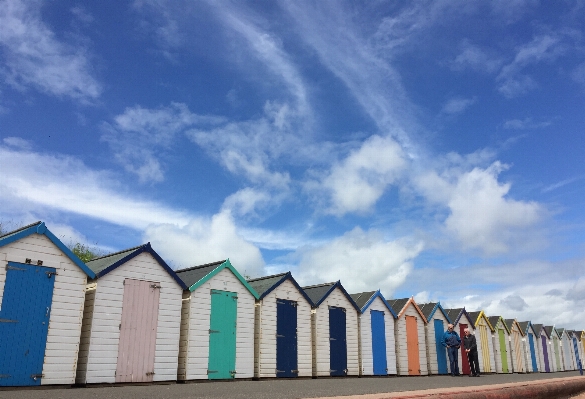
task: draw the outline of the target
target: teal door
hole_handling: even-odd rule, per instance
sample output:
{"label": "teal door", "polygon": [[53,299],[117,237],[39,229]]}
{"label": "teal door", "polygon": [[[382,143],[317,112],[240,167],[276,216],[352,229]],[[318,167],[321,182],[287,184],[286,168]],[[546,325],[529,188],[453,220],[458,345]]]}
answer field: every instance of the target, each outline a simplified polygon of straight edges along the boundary
{"label": "teal door", "polygon": [[237,293],[217,290],[211,290],[211,310],[209,336],[209,346],[208,379],[231,379],[235,377],[236,346],[237,298]]}

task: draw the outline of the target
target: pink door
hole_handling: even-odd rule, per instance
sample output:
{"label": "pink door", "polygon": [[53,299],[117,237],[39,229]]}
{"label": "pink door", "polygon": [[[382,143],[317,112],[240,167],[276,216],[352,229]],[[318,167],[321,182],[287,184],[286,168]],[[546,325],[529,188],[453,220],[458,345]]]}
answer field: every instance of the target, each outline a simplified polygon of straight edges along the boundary
{"label": "pink door", "polygon": [[116,382],[152,382],[154,374],[155,343],[157,329],[160,287],[160,283],[129,279],[125,279],[124,286],[122,317],[120,328],[120,336],[116,374]]}

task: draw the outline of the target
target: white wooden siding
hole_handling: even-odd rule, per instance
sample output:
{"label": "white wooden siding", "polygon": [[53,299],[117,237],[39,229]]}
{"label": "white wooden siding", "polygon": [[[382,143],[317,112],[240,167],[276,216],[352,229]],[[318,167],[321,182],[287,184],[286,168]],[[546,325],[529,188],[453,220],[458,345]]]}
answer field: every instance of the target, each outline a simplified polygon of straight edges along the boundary
{"label": "white wooden siding", "polygon": [[19,240],[2,247],[0,270],[0,299],[3,295],[6,270],[5,266],[8,261],[24,263],[26,258],[30,258],[35,265],[39,259],[43,261],[43,266],[55,268],[58,274],[54,276],[55,280],[43,368],[44,376],[41,381],[41,385],[58,384],[74,384],[76,371],[84,303],[85,288],[87,281],[87,275],[75,264],[47,237],[41,234],[32,234]]}
{"label": "white wooden siding", "polygon": [[124,264],[97,280],[90,340],[87,362],[86,383],[115,383],[121,320],[124,288],[123,283],[126,278],[160,283],[160,298],[158,315],[154,369],[154,381],[173,381],[177,379],[178,359],[180,333],[182,288],[178,284],[149,253],[141,253]]}
{"label": "white wooden siding", "polygon": [[408,370],[408,355],[407,348],[406,325],[406,321],[405,316],[416,316],[417,322],[419,349],[419,361],[421,369],[421,375],[428,375],[426,347],[425,342],[425,323],[412,303],[409,303],[407,309],[395,323],[395,338],[397,362],[397,375],[409,375]]}
{"label": "white wooden siding", "polygon": [[276,355],[277,299],[285,299],[297,302],[297,354],[299,377],[312,377],[311,319],[311,306],[290,280],[286,280],[256,304],[258,321],[257,319],[255,331],[256,335],[257,353],[255,357],[255,376],[261,378],[276,377]]}
{"label": "white wooden siding", "polygon": [[252,378],[254,374],[254,338],[255,298],[230,270],[225,268],[190,294],[189,323],[188,327],[189,337],[187,351],[186,357],[184,377],[180,377],[187,380],[198,379],[209,379],[207,374],[209,354],[209,332],[211,309],[211,297],[210,293],[212,289],[238,293],[237,308],[236,349],[236,378]]}
{"label": "white wooden siding", "polygon": [[[446,331],[447,326],[449,323],[443,313],[438,308],[433,315],[433,317],[425,326],[427,357],[427,365],[429,374],[439,374],[438,366],[434,320],[443,320],[443,327]],[[448,356],[445,350],[445,355],[447,358],[447,364],[448,362]]]}
{"label": "white wooden siding", "polygon": [[348,371],[347,375],[359,376],[359,363],[358,359],[359,353],[358,338],[358,313],[339,288],[335,288],[314,312],[314,349],[313,353],[314,363],[313,376],[330,376],[330,354],[329,325],[329,306],[340,307],[346,309],[346,332],[347,354],[347,365]]}
{"label": "white wooden siding", "polygon": [[366,310],[365,313],[359,315],[360,322],[360,335],[361,375],[373,375],[373,363],[371,317],[371,311],[374,310],[384,312],[386,346],[387,374],[396,374],[396,357],[394,331],[394,317],[383,302],[380,297],[377,297]]}
{"label": "white wooden siding", "polygon": [[575,370],[575,357],[574,350],[572,342],[565,331],[562,336],[563,349],[564,357],[564,365],[566,371]]}

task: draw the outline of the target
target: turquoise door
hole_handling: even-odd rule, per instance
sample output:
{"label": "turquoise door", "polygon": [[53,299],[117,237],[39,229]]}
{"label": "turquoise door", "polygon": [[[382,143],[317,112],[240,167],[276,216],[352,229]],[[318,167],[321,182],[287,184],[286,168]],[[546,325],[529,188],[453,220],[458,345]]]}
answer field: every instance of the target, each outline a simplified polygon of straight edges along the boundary
{"label": "turquoise door", "polygon": [[9,262],[6,268],[6,278],[0,314],[0,386],[25,386],[40,385],[41,381],[53,292],[55,269],[34,265]]}
{"label": "turquoise door", "polygon": [[208,379],[231,379],[235,377],[236,346],[237,310],[237,293],[217,290],[211,290],[211,309],[209,337]]}

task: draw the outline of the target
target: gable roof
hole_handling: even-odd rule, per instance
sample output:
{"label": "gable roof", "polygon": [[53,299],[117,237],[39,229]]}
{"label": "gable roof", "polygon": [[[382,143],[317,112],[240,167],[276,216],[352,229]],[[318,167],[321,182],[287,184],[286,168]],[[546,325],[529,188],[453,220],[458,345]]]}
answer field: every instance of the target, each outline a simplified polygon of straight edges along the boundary
{"label": "gable roof", "polygon": [[309,297],[313,303],[313,307],[318,307],[327,297],[335,288],[339,288],[347,299],[358,312],[362,312],[358,306],[352,298],[347,292],[341,284],[339,280],[336,282],[327,283],[310,286],[302,287],[302,288]]}
{"label": "gable roof", "polygon": [[458,324],[463,316],[465,316],[468,320],[471,325],[471,328],[475,329],[475,326],[472,319],[469,315],[465,308],[457,308],[453,309],[444,309],[447,314],[452,325],[453,324]]}
{"label": "gable roof", "polygon": [[97,258],[87,262],[87,266],[95,273],[95,278],[99,278],[111,272],[142,253],[149,253],[170,276],[184,289],[188,288],[184,283],[177,275],[155,251],[151,248],[150,242],[142,245],[117,252]]}
{"label": "gable roof", "polygon": [[354,294],[350,295],[360,309],[363,314],[367,309],[374,301],[376,298],[380,298],[384,304],[388,309],[394,318],[397,318],[397,315],[381,293],[380,290],[372,291]]}
{"label": "gable roof", "polygon": [[491,325],[492,325],[495,331],[496,327],[496,326],[501,319],[501,324],[504,328],[508,334],[510,334],[510,330],[506,324],[505,321],[502,316],[489,316],[488,319]]}
{"label": "gable roof", "polygon": [[247,280],[251,287],[256,291],[259,296],[260,301],[262,299],[276,288],[285,281],[288,280],[294,285],[312,307],[313,303],[309,297],[292,276],[290,270],[289,272]]}
{"label": "gable roof", "polygon": [[475,327],[477,327],[478,323],[481,318],[484,318],[488,326],[492,332],[496,330],[495,329],[490,322],[487,316],[482,309],[481,311],[477,312],[468,312],[468,313],[470,317],[473,321]]}
{"label": "gable roof", "polygon": [[556,335],[558,339],[559,335],[555,327],[553,326],[545,326],[544,328],[548,336],[552,339],[554,334],[555,335]]}
{"label": "gable roof", "polygon": [[516,324],[522,336],[526,335],[525,334],[525,333],[516,319],[504,319],[504,321],[508,328],[510,332],[513,330],[513,326]]}
{"label": "gable roof", "polygon": [[542,334],[544,332],[548,339],[548,335],[545,330],[543,324],[532,324],[533,328],[538,337],[540,337]]}
{"label": "gable roof", "polygon": [[521,329],[524,333],[524,335],[527,335],[529,333],[529,329],[533,328],[532,329],[534,334],[536,334],[536,332],[531,322],[529,321],[524,321],[522,322],[518,322],[519,325]]}
{"label": "gable roof", "polygon": [[449,324],[451,324],[451,320],[449,316],[445,310],[441,306],[440,302],[435,303],[431,302],[425,304],[419,305],[421,311],[424,315],[428,322],[432,318],[438,309],[439,310],[443,313]]}
{"label": "gable roof", "polygon": [[193,292],[195,290],[214,276],[224,269],[229,269],[234,275],[248,290],[257,300],[259,295],[231,264],[229,259],[219,261],[183,269],[176,271],[177,276],[181,279],[189,291]]}
{"label": "gable roof", "polygon": [[405,311],[409,304],[412,304],[420,315],[424,322],[427,323],[427,319],[415,301],[413,296],[409,298],[396,299],[388,301],[388,302],[394,311],[397,314],[397,318],[401,317]]}
{"label": "gable roof", "polygon": [[95,278],[95,273],[84,263],[47,228],[44,222],[39,221],[26,226],[25,226],[0,236],[0,247],[4,246],[33,234],[37,234],[44,235],[56,246],[75,264],[91,279]]}

